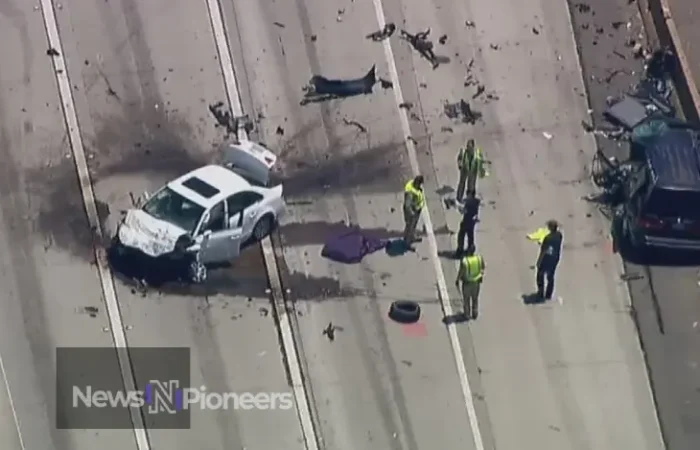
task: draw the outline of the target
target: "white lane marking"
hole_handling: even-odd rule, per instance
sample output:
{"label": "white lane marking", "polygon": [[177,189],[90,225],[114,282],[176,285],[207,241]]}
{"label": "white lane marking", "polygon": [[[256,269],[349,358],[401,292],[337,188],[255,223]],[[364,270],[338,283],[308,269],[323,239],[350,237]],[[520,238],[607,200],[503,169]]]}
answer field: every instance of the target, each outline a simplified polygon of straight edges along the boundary
{"label": "white lane marking", "polygon": [[22,435],[19,417],[18,417],[14,403],[8,379],[3,360],[0,354],[0,371],[3,378],[4,384],[8,398],[10,408],[12,413],[15,426],[21,450],[26,450],[26,448]]}
{"label": "white lane marking", "polygon": [[[485,450],[474,404],[472,391],[469,382],[461,345],[457,332],[455,323],[448,323],[447,328],[460,380],[463,395],[466,406],[476,450]],[[405,109],[400,107],[404,102],[394,55],[391,45],[390,40],[386,39],[383,43],[388,64],[395,98],[410,162],[413,171],[416,175],[420,173],[416,150],[413,141],[409,139],[410,133],[409,119]],[[427,231],[429,247],[439,290],[440,299],[445,317],[452,317],[454,313],[450,300],[444,273],[438,255],[438,249],[429,210],[426,203],[423,213],[424,224]],[[386,23],[383,7],[381,0],[373,0],[379,27],[383,28]]]}
{"label": "white lane marking", "polygon": [[[274,302],[276,303],[283,346],[290,374],[297,407],[297,411],[307,450],[318,450],[315,427],[312,418],[305,385],[293,335],[291,323],[283,297],[281,281],[270,237],[266,237],[261,243],[266,267]],[[234,116],[243,116],[243,108],[228,41],[226,34],[220,5],[218,0],[206,0],[215,40],[224,78],[227,95]],[[241,127],[237,135],[244,140],[248,139],[247,132]]]}
{"label": "white lane marking", "polygon": [[[585,82],[582,64],[582,56],[575,35],[575,29],[573,21],[573,16],[569,2],[564,1],[564,5],[567,10],[567,18],[570,30],[571,46],[574,50],[576,63],[581,87],[586,95],[584,96],[585,106],[587,111],[593,111],[590,98],[590,93]],[[666,448],[661,428],[659,416],[649,374],[647,370],[643,370],[643,376],[647,382],[646,384],[649,397],[654,412],[659,448]],[[642,347],[640,334],[636,323],[633,324],[639,343],[638,350],[642,361],[647,365],[647,360]],[[595,150],[598,146],[593,133],[583,133],[588,137],[591,148]],[[632,307],[632,295],[630,289],[629,283],[625,282],[624,284],[627,295],[628,306]],[[625,273],[623,258],[617,258],[617,262],[619,267],[619,273]]]}
{"label": "white lane marking", "polygon": [[[49,46],[58,52],[58,56],[52,57],[57,82],[73,158],[78,175],[82,198],[89,224],[94,231],[98,244],[94,246],[97,268],[104,297],[113,341],[117,351],[117,356],[124,385],[126,391],[136,391],[136,383],[130,358],[120,310],[117,300],[111,272],[107,261],[105,249],[98,243],[103,242],[103,233],[97,211],[94,194],[86,159],[65,59],[52,0],[40,0]],[[150,450],[150,446],[140,409],[129,408],[136,442],[138,450]]]}

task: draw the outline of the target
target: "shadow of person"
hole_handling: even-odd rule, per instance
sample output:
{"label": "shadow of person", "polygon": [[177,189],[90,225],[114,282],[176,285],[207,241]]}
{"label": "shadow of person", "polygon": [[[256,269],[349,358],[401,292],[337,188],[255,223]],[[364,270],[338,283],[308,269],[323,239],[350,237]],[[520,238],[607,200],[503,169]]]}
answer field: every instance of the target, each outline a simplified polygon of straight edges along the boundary
{"label": "shadow of person", "polygon": [[469,321],[469,318],[465,313],[461,312],[463,313],[454,314],[443,318],[442,321],[445,325],[455,324],[460,323],[464,323]]}
{"label": "shadow of person", "polygon": [[528,294],[523,294],[521,297],[523,301],[523,303],[527,305],[532,305],[543,304],[547,301],[538,294],[539,293],[530,293]]}

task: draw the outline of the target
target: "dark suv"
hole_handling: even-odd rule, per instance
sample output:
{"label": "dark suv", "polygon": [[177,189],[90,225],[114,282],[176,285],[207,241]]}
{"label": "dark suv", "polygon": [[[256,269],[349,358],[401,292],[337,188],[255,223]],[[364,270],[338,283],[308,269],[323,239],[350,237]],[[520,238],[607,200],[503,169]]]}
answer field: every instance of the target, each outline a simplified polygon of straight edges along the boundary
{"label": "dark suv", "polygon": [[626,241],[635,247],[641,248],[648,247],[684,250],[700,250],[700,130],[689,127],[665,128],[664,131],[632,146],[632,155],[635,160],[624,187],[626,200],[621,211],[621,223],[623,235]]}

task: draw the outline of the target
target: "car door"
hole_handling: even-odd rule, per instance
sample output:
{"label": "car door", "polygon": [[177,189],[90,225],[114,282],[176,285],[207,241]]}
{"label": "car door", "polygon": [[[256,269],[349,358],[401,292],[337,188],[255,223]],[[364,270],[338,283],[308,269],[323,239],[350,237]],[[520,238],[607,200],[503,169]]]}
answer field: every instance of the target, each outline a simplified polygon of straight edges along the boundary
{"label": "car door", "polygon": [[227,203],[229,226],[236,226],[242,229],[243,238],[246,239],[251,235],[254,227],[258,220],[261,211],[259,207],[263,198],[261,194],[251,191],[245,191],[232,195],[227,199]]}
{"label": "car door", "polygon": [[243,233],[241,227],[229,226],[227,219],[227,214],[226,203],[222,201],[210,209],[205,215],[205,219],[201,225],[196,240],[200,243],[199,257],[201,262],[205,264],[225,262],[230,261],[238,256],[240,252],[240,248]]}

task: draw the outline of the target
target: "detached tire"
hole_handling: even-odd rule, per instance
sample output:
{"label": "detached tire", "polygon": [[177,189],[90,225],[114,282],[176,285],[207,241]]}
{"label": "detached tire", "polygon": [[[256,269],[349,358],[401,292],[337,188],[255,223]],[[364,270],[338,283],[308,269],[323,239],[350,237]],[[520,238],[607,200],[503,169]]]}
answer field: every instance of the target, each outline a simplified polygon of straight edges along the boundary
{"label": "detached tire", "polygon": [[388,315],[391,319],[397,322],[407,324],[416,322],[420,319],[421,311],[420,305],[416,302],[410,301],[396,301],[391,304]]}

